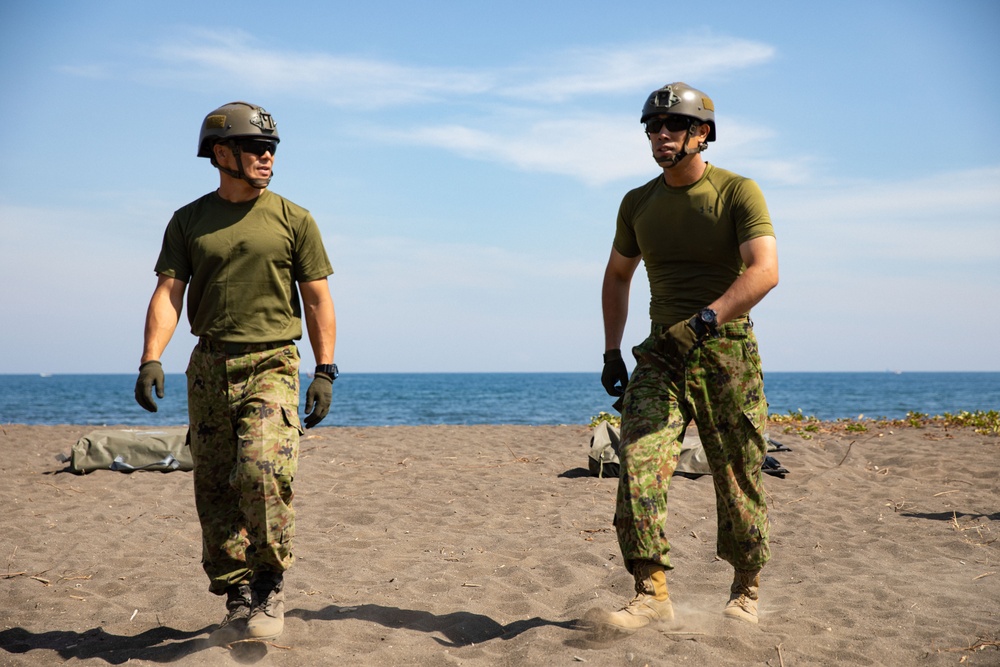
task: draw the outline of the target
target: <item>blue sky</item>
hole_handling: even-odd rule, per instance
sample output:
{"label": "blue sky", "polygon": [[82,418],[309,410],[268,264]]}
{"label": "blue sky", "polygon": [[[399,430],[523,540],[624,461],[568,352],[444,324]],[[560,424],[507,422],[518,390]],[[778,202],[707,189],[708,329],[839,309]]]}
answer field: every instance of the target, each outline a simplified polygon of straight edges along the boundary
{"label": "blue sky", "polygon": [[[658,174],[637,118],[648,92],[678,79],[710,93],[717,107],[718,138],[705,159],[758,180],[768,200],[778,238],[782,283],[753,311],[766,371],[1000,370],[1000,74],[1000,4],[989,0],[745,3],[469,2],[298,2],[211,6],[201,2],[39,2],[0,7],[0,75],[6,132],[0,182],[0,373],[134,372],[139,362],[144,315],[164,226],[175,209],[218,186],[216,171],[195,155],[199,124],[210,109],[240,98],[262,105],[276,117],[282,140],[271,189],[313,211],[337,273],[329,279],[340,322],[337,361],[343,371],[600,371],[603,342],[599,292],[621,196]],[[647,291],[641,271],[634,286],[626,345],[638,344],[648,330]],[[183,372],[192,343],[184,318],[163,360],[168,372]]]}

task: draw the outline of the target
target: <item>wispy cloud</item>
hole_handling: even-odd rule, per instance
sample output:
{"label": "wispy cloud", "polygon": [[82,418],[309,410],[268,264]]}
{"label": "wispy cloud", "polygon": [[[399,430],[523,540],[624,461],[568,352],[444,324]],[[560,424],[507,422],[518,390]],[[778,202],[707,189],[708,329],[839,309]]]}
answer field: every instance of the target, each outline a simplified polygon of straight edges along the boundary
{"label": "wispy cloud", "polygon": [[768,44],[735,38],[694,36],[678,40],[674,46],[644,44],[560,51],[530,64],[513,63],[489,68],[425,67],[385,60],[330,53],[255,49],[251,67],[246,56],[246,44],[259,42],[252,35],[238,31],[217,32],[198,30],[153,49],[154,68],[171,78],[225,77],[249,86],[266,85],[269,90],[279,89],[321,99],[334,106],[370,109],[398,107],[400,103],[473,102],[476,95],[485,103],[494,104],[499,98],[518,103],[551,104],[580,97],[576,110],[602,105],[600,97],[644,92],[675,79],[705,80],[766,63],[775,57],[775,49]]}
{"label": "wispy cloud", "polygon": [[165,43],[153,51],[156,72],[173,80],[180,79],[225,78],[239,83],[251,91],[266,87],[270,92],[280,91],[322,101],[332,106],[360,110],[398,107],[403,104],[430,103],[479,93],[495,88],[493,73],[459,68],[419,67],[389,61],[318,52],[300,52],[272,50],[256,50],[251,65],[246,56],[246,44],[256,41],[255,37],[240,31],[227,31],[225,35],[204,31],[197,31],[189,37]]}
{"label": "wispy cloud", "polygon": [[576,178],[590,185],[599,185],[622,178],[649,175],[652,162],[638,124],[627,119],[593,115],[555,118],[548,117],[501,129],[499,123],[491,124],[487,130],[459,125],[449,125],[418,127],[411,131],[383,135],[382,140],[441,148],[467,158],[501,163],[526,171],[560,174]]}
{"label": "wispy cloud", "polygon": [[989,167],[896,182],[838,184],[825,189],[799,188],[780,191],[773,199],[772,212],[793,240],[807,240],[809,247],[802,250],[812,259],[827,258],[842,265],[873,261],[883,264],[892,261],[922,265],[927,273],[947,266],[954,273],[979,270],[987,262],[1000,261],[1000,227],[997,212],[1000,208],[1000,167]]}
{"label": "wispy cloud", "polygon": [[[528,63],[513,63],[484,68],[432,67],[343,54],[269,49],[256,50],[251,67],[246,57],[246,44],[259,42],[252,35],[237,31],[194,30],[152,49],[152,72],[142,72],[143,79],[195,84],[226,79],[253,93],[266,86],[268,92],[314,99],[357,117],[351,120],[353,127],[376,121],[378,111],[409,110],[408,132],[369,131],[370,140],[438,148],[471,159],[496,162],[518,170],[565,175],[592,186],[649,174],[651,163],[636,118],[621,116],[622,106],[637,107],[643,95],[670,80],[703,81],[767,63],[776,56],[773,46],[749,40],[701,35],[678,39],[672,46],[641,44],[557,51]],[[802,165],[786,159],[770,161],[754,154],[768,177],[787,183],[803,177]],[[737,154],[765,130],[745,125],[726,128],[728,153]],[[473,111],[477,125],[463,121],[442,123],[441,109]]]}
{"label": "wispy cloud", "polygon": [[675,46],[640,45],[599,49],[577,49],[553,55],[548,62],[529,70],[520,70],[525,81],[510,83],[500,91],[509,96],[540,101],[557,102],[578,98],[582,108],[593,102],[593,96],[644,92],[673,81],[686,79],[696,81],[714,78],[735,71],[764,64],[775,57],[775,49],[769,45],[753,41],[720,37],[680,39]]}
{"label": "wispy cloud", "polygon": [[977,221],[995,223],[1000,206],[1000,167],[985,167],[949,173],[940,173],[908,181],[892,181],[837,183],[826,189],[813,189],[798,192],[792,201],[791,214],[817,221],[868,219],[874,218],[882,221],[924,221],[935,225],[945,224],[959,217],[965,224]]}
{"label": "wispy cloud", "polygon": [[[519,116],[516,122],[498,120],[475,127],[459,124],[417,126],[405,132],[371,132],[373,139],[395,143],[435,147],[458,154],[466,158],[500,163],[526,171],[558,174],[578,179],[592,186],[628,179],[652,177],[656,170],[638,120],[638,113],[631,117],[581,113],[565,115],[540,111],[532,118]],[[770,131],[744,123],[726,125],[726,143],[713,144],[705,155],[709,161],[723,163],[732,169],[753,175],[756,180],[770,184],[793,185],[805,183],[811,178],[812,171],[808,158],[801,156],[775,156],[777,144],[763,140],[772,135]]]}

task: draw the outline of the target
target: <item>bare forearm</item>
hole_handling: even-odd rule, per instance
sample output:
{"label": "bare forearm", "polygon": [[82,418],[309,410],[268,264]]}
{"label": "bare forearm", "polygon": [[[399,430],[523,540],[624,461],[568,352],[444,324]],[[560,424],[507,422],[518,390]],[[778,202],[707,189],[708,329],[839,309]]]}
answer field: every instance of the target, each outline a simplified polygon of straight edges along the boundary
{"label": "bare forearm", "polygon": [[606,269],[602,287],[602,307],[605,337],[605,351],[620,348],[628,315],[630,288],[632,277],[642,257],[626,257],[612,249]]}
{"label": "bare forearm", "polygon": [[153,360],[159,360],[171,339],[176,327],[176,319],[173,328],[167,325],[152,319],[147,319],[144,335],[144,340],[143,351],[140,363],[144,363]]}
{"label": "bare forearm", "polygon": [[764,237],[744,243],[740,248],[746,265],[745,270],[723,295],[709,306],[716,311],[720,323],[726,322],[747,312],[764,298],[778,283],[778,263],[774,237]]}
{"label": "bare forearm", "polygon": [[150,301],[145,321],[143,351],[140,364],[148,361],[159,360],[177,327],[183,307],[183,293],[185,285],[181,282],[161,279]]}
{"label": "bare forearm", "polygon": [[764,298],[769,291],[777,284],[776,278],[765,272],[746,270],[723,295],[709,306],[716,311],[720,324],[729,321],[747,312]]}
{"label": "bare forearm", "polygon": [[602,294],[602,299],[605,340],[605,350],[620,348],[628,315],[628,302],[629,290],[626,284],[623,289],[620,285],[610,286],[606,284]]}
{"label": "bare forearm", "polygon": [[336,338],[336,320],[332,300],[327,307],[319,307],[312,311],[306,310],[306,323],[312,349],[317,364],[326,364],[333,363]]}
{"label": "bare forearm", "polygon": [[300,284],[300,290],[303,296],[304,316],[312,350],[317,364],[329,364],[334,362],[337,329],[336,322],[335,308],[325,280]]}
{"label": "bare forearm", "polygon": [[605,339],[605,350],[620,348],[628,315],[630,287],[630,281],[624,281],[606,272],[602,289],[602,305]]}

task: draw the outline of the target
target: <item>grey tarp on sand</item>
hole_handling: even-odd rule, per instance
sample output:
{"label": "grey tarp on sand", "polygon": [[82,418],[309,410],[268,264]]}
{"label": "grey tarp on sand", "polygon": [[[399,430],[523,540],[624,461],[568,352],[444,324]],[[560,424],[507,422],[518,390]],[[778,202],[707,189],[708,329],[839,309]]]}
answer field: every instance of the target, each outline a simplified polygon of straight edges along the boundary
{"label": "grey tarp on sand", "polygon": [[[618,477],[620,469],[618,451],[620,439],[619,428],[604,420],[596,426],[592,437],[588,460],[591,473],[599,477]],[[688,433],[683,441],[677,467],[674,474],[697,476],[711,473],[705,452],[698,436]]]}
{"label": "grey tarp on sand", "polygon": [[[620,441],[619,428],[604,420],[594,428],[588,456],[589,469],[593,475],[600,477],[618,477],[620,470],[618,452]],[[697,435],[688,432],[682,444],[677,467],[674,474],[689,477],[696,477],[712,473],[703,446]],[[762,464],[762,471],[767,474],[783,478],[789,472],[773,457],[767,454]],[[768,448],[768,452],[792,451],[765,433]]]}
{"label": "grey tarp on sand", "polygon": [[69,459],[70,471],[81,474],[97,470],[113,470],[127,472],[138,470],[159,471],[192,470],[193,464],[190,448],[187,444],[187,426],[148,430],[101,429],[93,431],[81,437],[73,447]]}

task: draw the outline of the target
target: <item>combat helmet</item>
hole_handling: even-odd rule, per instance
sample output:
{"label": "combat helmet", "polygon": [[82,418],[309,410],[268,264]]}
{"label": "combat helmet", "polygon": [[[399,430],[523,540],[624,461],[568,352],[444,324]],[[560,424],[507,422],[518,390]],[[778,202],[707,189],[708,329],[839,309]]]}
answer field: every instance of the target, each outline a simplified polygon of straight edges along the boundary
{"label": "combat helmet", "polygon": [[652,92],[648,97],[643,107],[640,122],[644,123],[652,116],[667,114],[687,116],[696,120],[701,123],[708,124],[711,129],[706,141],[713,142],[716,138],[716,130],[714,108],[714,103],[706,94],[682,82],[676,82],[664,86]]}
{"label": "combat helmet", "polygon": [[276,141],[280,141],[275,122],[271,114],[261,107],[242,101],[235,101],[222,106],[208,114],[202,123],[199,140],[197,156],[212,158],[212,147],[217,143],[236,138],[261,136]]}
{"label": "combat helmet", "polygon": [[[269,185],[271,178],[263,179],[250,178],[244,171],[240,148],[236,139],[261,137],[276,142],[280,142],[275,122],[271,114],[261,107],[242,101],[236,101],[222,106],[208,114],[202,122],[197,157],[208,157],[216,168],[234,178],[242,179],[255,188],[262,189]],[[237,159],[237,169],[233,170],[220,165],[216,159],[213,147],[219,143],[228,143]]]}

